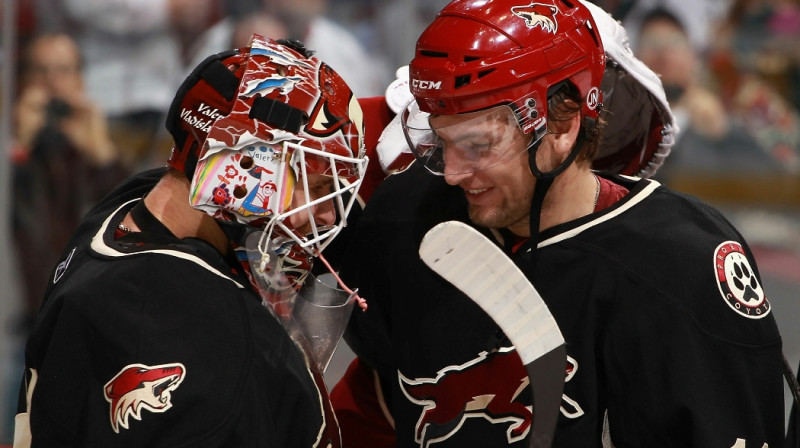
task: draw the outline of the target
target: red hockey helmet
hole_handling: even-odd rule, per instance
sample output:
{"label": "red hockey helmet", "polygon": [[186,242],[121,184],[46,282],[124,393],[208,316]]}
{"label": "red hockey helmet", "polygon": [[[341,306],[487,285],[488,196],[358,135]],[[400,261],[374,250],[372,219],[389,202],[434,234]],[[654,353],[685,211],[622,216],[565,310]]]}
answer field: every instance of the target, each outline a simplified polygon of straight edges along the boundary
{"label": "red hockey helmet", "polygon": [[596,118],[601,100],[601,85],[605,63],[603,47],[590,12],[579,2],[552,0],[533,2],[514,0],[454,0],[443,9],[418,39],[415,56],[410,65],[410,89],[423,113],[447,115],[479,111],[502,105],[510,106],[522,131],[527,134],[533,132],[537,141],[546,131],[548,93],[565,81],[570,81],[578,90],[583,100],[582,113],[589,118]]}

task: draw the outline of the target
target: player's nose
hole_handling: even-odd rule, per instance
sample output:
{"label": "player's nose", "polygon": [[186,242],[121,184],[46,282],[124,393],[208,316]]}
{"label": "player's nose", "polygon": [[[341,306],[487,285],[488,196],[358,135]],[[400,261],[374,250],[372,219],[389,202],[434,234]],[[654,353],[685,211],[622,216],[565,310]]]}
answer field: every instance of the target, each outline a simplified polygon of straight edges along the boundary
{"label": "player's nose", "polygon": [[330,199],[317,205],[314,211],[314,218],[316,222],[317,226],[327,226],[335,224],[336,220],[336,213],[333,199]]}
{"label": "player's nose", "polygon": [[465,179],[469,177],[474,169],[473,163],[470,162],[465,156],[464,152],[455,148],[449,148],[444,150],[444,177],[446,182],[451,185],[457,185]]}

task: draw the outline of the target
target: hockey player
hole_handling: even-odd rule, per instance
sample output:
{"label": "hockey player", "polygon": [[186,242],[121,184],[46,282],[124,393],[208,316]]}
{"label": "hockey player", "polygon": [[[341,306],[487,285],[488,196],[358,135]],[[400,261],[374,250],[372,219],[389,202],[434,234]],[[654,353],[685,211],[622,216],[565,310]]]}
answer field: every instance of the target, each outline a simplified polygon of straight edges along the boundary
{"label": "hockey player", "polygon": [[[116,447],[199,446],[340,447],[340,435],[322,378],[325,353],[305,330],[320,322],[304,322],[299,307],[324,292],[326,304],[349,312],[353,299],[334,288],[325,289],[309,272],[311,262],[340,230],[354,200],[347,193],[357,191],[365,169],[361,108],[340,76],[295,41],[274,42],[255,34],[249,47],[213,55],[198,66],[177,91],[166,121],[175,143],[166,168],[147,171],[124,182],[86,215],[52,274],[45,300],[26,347],[25,373],[15,431],[15,447],[100,446]],[[249,194],[269,183],[273,191],[247,206]],[[335,343],[341,333],[329,327],[329,342]]]}
{"label": "hockey player", "polygon": [[[669,146],[658,127],[643,136],[630,132],[659,119],[653,109],[641,109],[633,91],[605,83],[643,75],[627,49],[617,41],[616,59],[606,64],[602,38],[586,3],[550,0],[533,3],[508,0],[455,0],[445,7],[420,37],[410,69],[410,87],[416,101],[403,114],[402,127],[418,161],[407,170],[385,180],[377,189],[359,220],[357,237],[343,273],[371,301],[367,313],[354,313],[346,338],[359,358],[332,392],[340,421],[360,422],[365,431],[343,433],[348,446],[449,447],[528,446],[533,416],[529,378],[513,346],[492,319],[458,290],[427,267],[417,254],[423,235],[438,223],[455,219],[470,224],[497,242],[540,292],[566,340],[567,358],[560,414],[553,441],[554,447],[776,447],[782,445],[784,416],[781,339],[754,260],[741,234],[714,208],[649,180],[667,151],[645,151],[653,139]],[[378,401],[362,400],[374,383]],[[621,77],[607,76],[619,68]],[[372,378],[365,364],[378,374]]]}

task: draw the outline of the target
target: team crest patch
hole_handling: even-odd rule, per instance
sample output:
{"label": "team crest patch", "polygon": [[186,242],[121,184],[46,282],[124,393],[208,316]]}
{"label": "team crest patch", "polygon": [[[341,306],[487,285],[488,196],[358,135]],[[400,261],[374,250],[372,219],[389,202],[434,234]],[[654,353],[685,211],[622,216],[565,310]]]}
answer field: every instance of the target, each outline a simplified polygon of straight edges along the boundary
{"label": "team crest patch", "polygon": [[104,396],[110,404],[110,420],[112,429],[119,434],[119,427],[128,429],[128,419],[131,415],[137,420],[141,420],[141,410],[146,409],[152,412],[159,413],[165,412],[172,407],[171,392],[179,387],[185,376],[186,370],[182,364],[177,363],[152,366],[148,366],[141,364],[132,364],[125,367],[104,386]]}
{"label": "team crest patch", "polygon": [[727,241],[717,247],[714,254],[714,266],[719,290],[723,298],[732,309],[743,316],[753,319],[759,319],[769,314],[771,308],[763,289],[750,264],[740,243],[733,241]]}
{"label": "team crest patch", "polygon": [[558,8],[553,5],[549,5],[541,3],[532,3],[526,6],[516,6],[511,8],[511,12],[515,15],[525,20],[525,24],[530,28],[534,28],[538,26],[544,31],[555,34],[557,30],[558,24],[555,16],[559,12]]}

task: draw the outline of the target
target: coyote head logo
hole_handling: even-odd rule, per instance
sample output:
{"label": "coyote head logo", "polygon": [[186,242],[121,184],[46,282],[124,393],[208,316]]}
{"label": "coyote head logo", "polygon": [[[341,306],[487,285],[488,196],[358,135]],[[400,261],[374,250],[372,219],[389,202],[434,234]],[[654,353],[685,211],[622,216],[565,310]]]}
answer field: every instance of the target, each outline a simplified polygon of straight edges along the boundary
{"label": "coyote head logo", "polygon": [[119,426],[128,429],[128,417],[133,416],[136,420],[141,420],[141,411],[143,407],[153,412],[164,412],[172,407],[171,398],[171,392],[177,388],[184,378],[186,370],[181,363],[148,366],[140,364],[133,364],[125,367],[103,387],[106,400],[110,403],[110,418],[112,429],[119,434]]}
{"label": "coyote head logo", "polygon": [[533,28],[539,26],[543,30],[555,34],[557,30],[558,24],[555,16],[559,11],[557,7],[553,5],[549,5],[541,3],[531,3],[530,5],[524,6],[517,6],[510,8],[513,14],[525,20],[526,26]]}

